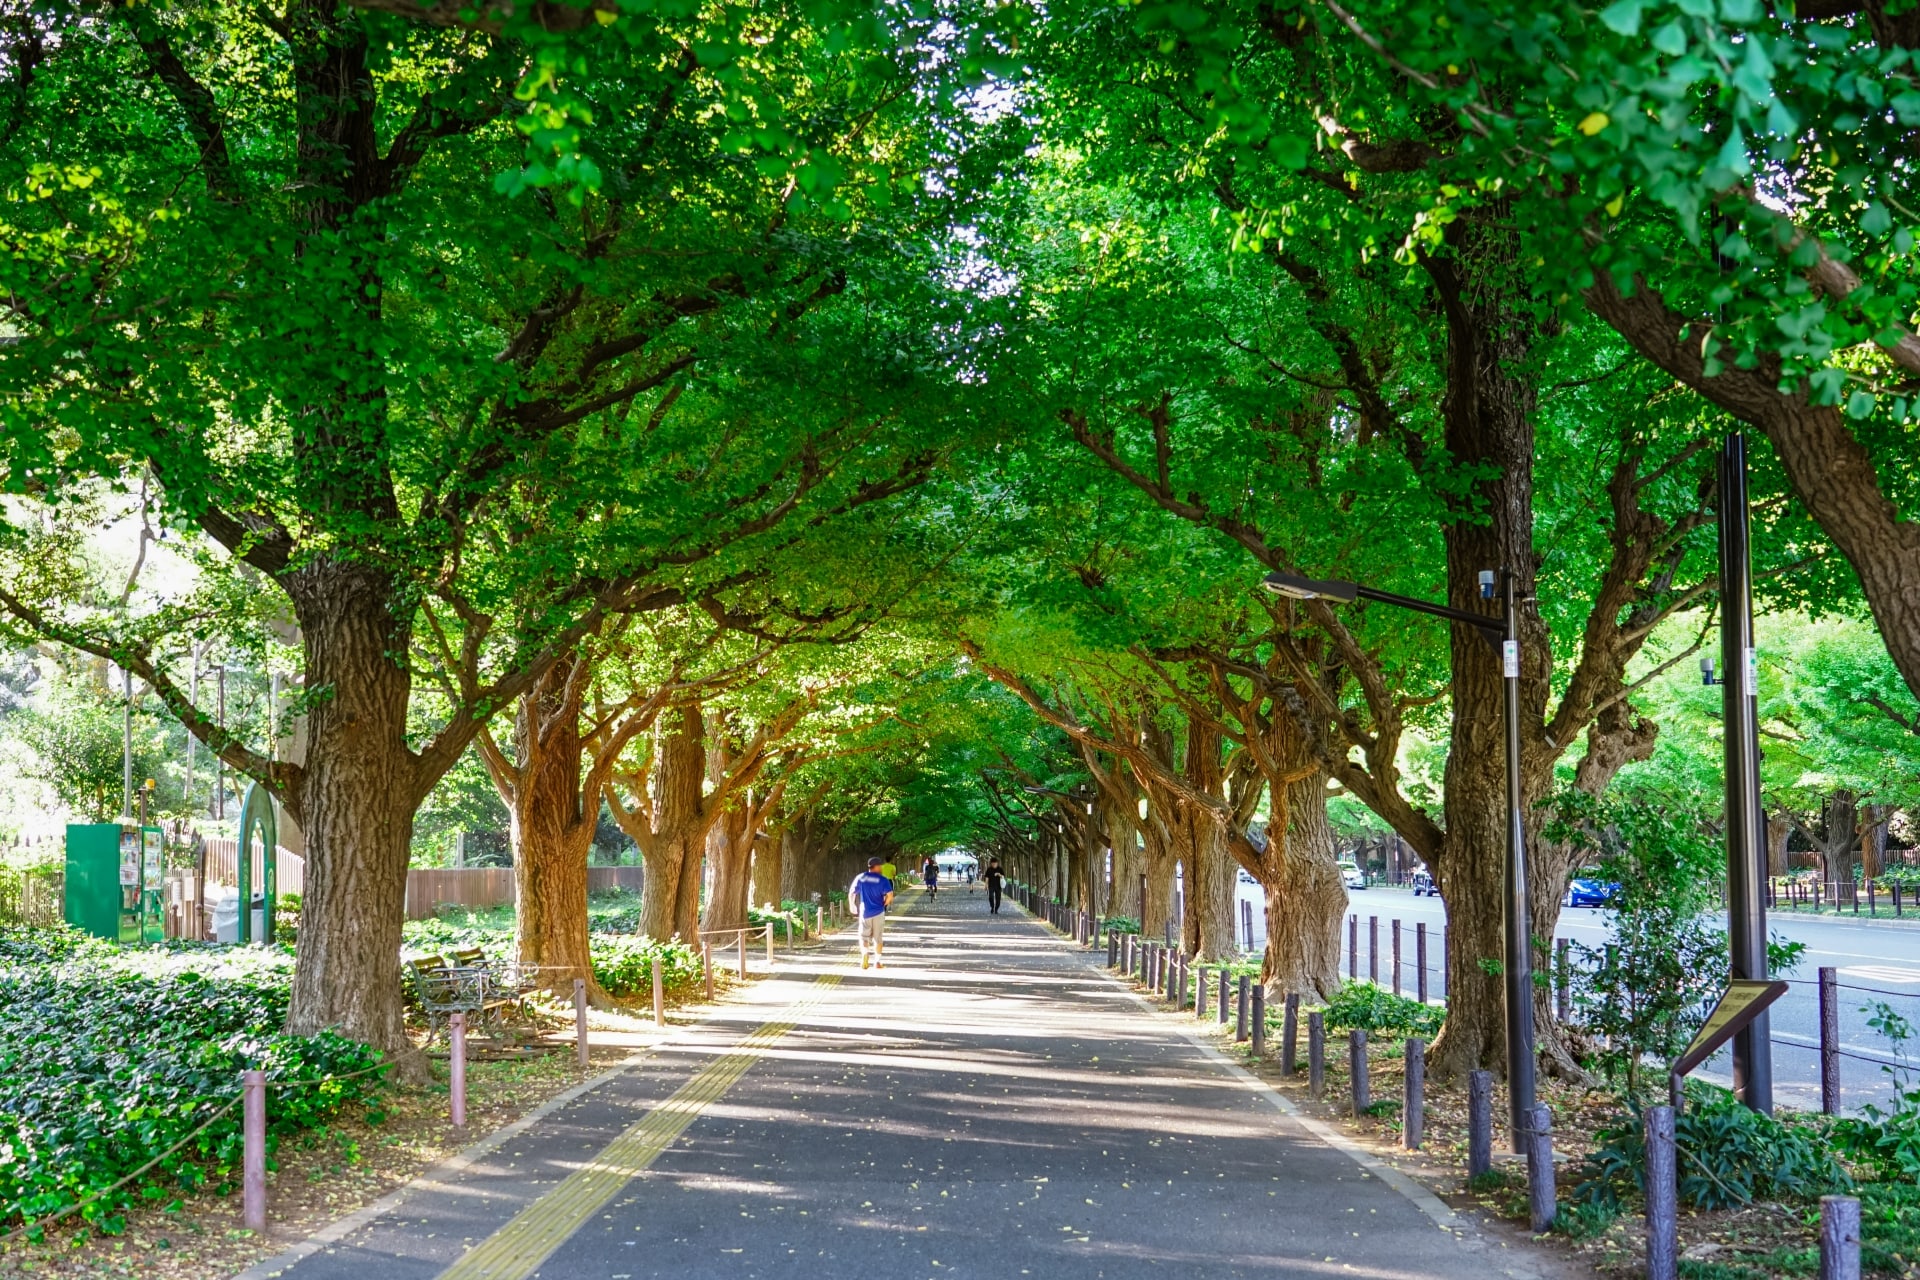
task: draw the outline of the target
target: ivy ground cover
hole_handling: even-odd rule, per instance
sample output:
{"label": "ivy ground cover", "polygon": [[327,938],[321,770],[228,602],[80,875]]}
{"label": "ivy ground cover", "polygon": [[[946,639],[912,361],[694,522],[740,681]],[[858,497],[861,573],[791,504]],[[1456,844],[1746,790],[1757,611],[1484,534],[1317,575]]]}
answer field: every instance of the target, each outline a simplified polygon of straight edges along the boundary
{"label": "ivy ground cover", "polygon": [[283,1033],[293,961],[286,951],[190,944],[129,950],[64,931],[0,930],[0,1229],[12,1231],[96,1195],[186,1141],[143,1175],[87,1204],[76,1216],[109,1233],[121,1228],[120,1212],[132,1202],[170,1199],[186,1188],[227,1182],[241,1159],[240,1072],[257,1066],[268,1074],[269,1150],[286,1133],[320,1125],[346,1108],[371,1110],[385,1072],[368,1047],[330,1034],[307,1038]]}

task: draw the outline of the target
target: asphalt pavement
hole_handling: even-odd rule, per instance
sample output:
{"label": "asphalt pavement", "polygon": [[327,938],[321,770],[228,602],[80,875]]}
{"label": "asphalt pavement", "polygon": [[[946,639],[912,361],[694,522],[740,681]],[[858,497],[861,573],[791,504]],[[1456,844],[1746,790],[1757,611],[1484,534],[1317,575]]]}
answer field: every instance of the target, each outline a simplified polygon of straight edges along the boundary
{"label": "asphalt pavement", "polygon": [[[1920,911],[1901,919],[1799,915],[1784,911],[1769,914],[1769,932],[1806,945],[1807,951],[1789,977],[1790,991],[1770,1009],[1776,1103],[1805,1110],[1820,1109],[1817,972],[1820,967],[1836,967],[1839,985],[1842,1104],[1853,1111],[1865,1103],[1887,1104],[1906,1075],[1906,1064],[1896,1046],[1867,1024],[1874,1006],[1882,1003],[1920,1027]],[[1378,919],[1380,981],[1390,985],[1392,920],[1402,921],[1403,989],[1410,994],[1416,989],[1413,937],[1416,925],[1425,922],[1429,936],[1429,994],[1444,995],[1445,977],[1439,942],[1447,916],[1439,897],[1415,897],[1404,889],[1378,887],[1350,892],[1348,914],[1358,916],[1358,977],[1369,976],[1371,920]],[[1562,908],[1556,935],[1597,951],[1608,939],[1606,908]],[[1695,1074],[1716,1083],[1731,1086],[1730,1068],[1724,1051]],[[1347,931],[1342,926],[1342,974],[1348,972]],[[1905,1047],[1920,1064],[1920,1041]]]}
{"label": "asphalt pavement", "polygon": [[949,886],[932,902],[916,889],[889,927],[887,968],[862,972],[846,931],[789,961],[711,1018],[462,1167],[422,1180],[394,1206],[280,1272],[294,1280],[622,1280],[810,1274],[873,1277],[1045,1277],[1050,1280],[1166,1274],[1202,1278],[1358,1276],[1390,1280],[1460,1280],[1564,1274],[1552,1255],[1486,1238],[1429,1194],[1294,1115],[1274,1094],[1192,1035],[1190,1020],[1151,1013],[1088,955],[1016,910],[989,916],[983,894]]}

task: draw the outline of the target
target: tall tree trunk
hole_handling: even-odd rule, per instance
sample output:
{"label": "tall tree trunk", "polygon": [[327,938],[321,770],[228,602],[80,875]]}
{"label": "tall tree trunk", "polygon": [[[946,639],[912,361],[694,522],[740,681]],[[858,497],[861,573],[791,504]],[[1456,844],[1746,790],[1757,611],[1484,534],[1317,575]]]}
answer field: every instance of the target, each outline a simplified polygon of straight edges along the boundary
{"label": "tall tree trunk", "polygon": [[1212,814],[1193,806],[1185,806],[1191,851],[1187,881],[1190,902],[1189,913],[1197,936],[1185,939],[1204,961],[1219,962],[1234,959],[1240,954],[1235,907],[1236,864],[1227,850],[1227,834]]}
{"label": "tall tree trunk", "polygon": [[791,895],[785,893],[783,864],[784,840],[780,835],[756,833],[752,845],[752,880],[751,901],[762,904],[771,903],[777,907]]}
{"label": "tall tree trunk", "polygon": [[641,847],[645,869],[645,886],[639,930],[648,937],[664,940],[677,936],[689,941],[697,940],[697,907],[704,845],[708,821],[702,794],[705,771],[704,720],[698,705],[687,705],[664,717],[656,733],[652,767],[645,784],[650,792],[650,804],[641,809],[635,827],[635,815],[620,805],[614,806],[616,818]]}
{"label": "tall tree trunk", "polygon": [[1130,898],[1137,893],[1137,886],[1144,863],[1139,841],[1139,820],[1136,812],[1116,803],[1106,808],[1106,826],[1109,860],[1107,893],[1103,908],[1105,914],[1111,916],[1130,914],[1134,908]]}
{"label": "tall tree trunk", "polygon": [[[1490,612],[1476,585],[1480,571],[1511,569],[1521,607],[1522,723],[1537,732],[1544,716],[1551,666],[1547,634],[1534,603],[1536,564],[1532,543],[1533,389],[1525,374],[1531,333],[1512,231],[1492,226],[1490,209],[1449,227],[1449,253],[1424,260],[1442,303],[1447,323],[1447,374],[1442,413],[1447,451],[1457,466],[1485,466],[1491,473],[1475,489],[1483,505],[1444,524],[1449,603],[1457,609]],[[1507,818],[1502,666],[1499,653],[1473,626],[1451,626],[1451,736],[1444,777],[1446,832],[1434,868],[1447,904],[1450,929],[1447,1020],[1429,1059],[1438,1075],[1455,1075],[1480,1067],[1505,1072],[1504,894]],[[1529,850],[1536,847],[1538,824],[1530,804],[1551,780],[1551,756],[1542,776],[1534,776],[1540,753],[1525,750],[1523,745],[1523,809]]]}
{"label": "tall tree trunk", "polygon": [[1769,876],[1784,876],[1788,874],[1788,841],[1794,826],[1785,814],[1777,813],[1767,817],[1767,864]]}
{"label": "tall tree trunk", "polygon": [[1265,850],[1258,855],[1265,898],[1266,945],[1261,978],[1275,1000],[1293,992],[1308,1001],[1326,1001],[1339,989],[1340,926],[1349,902],[1327,813],[1327,774],[1314,765],[1311,747],[1291,716],[1279,713],[1274,720],[1269,760],[1276,770],[1268,778],[1272,817]]}
{"label": "tall tree trunk", "polygon": [[708,861],[712,871],[711,889],[702,918],[702,926],[709,930],[740,927],[747,922],[750,882],[750,858],[752,850],[751,809],[743,800],[724,812],[711,828],[706,844]]}
{"label": "tall tree trunk", "polygon": [[307,840],[305,887],[287,1025],[291,1033],[313,1035],[328,1029],[393,1053],[405,1046],[400,975],[401,930],[413,815],[423,790],[408,742],[409,672],[402,662],[410,647],[410,630],[392,580],[375,568],[322,555],[280,578],[294,604],[303,639],[307,687],[330,693],[310,703],[308,760],[299,776],[297,816]]}
{"label": "tall tree trunk", "polygon": [[1130,896],[1135,898],[1143,936],[1163,937],[1172,915],[1173,899],[1174,865],[1179,856],[1172,829],[1179,817],[1171,812],[1163,813],[1160,799],[1156,796],[1150,802],[1148,818],[1143,827],[1145,842],[1142,863],[1145,891],[1144,903],[1139,902],[1140,890],[1136,887]]}

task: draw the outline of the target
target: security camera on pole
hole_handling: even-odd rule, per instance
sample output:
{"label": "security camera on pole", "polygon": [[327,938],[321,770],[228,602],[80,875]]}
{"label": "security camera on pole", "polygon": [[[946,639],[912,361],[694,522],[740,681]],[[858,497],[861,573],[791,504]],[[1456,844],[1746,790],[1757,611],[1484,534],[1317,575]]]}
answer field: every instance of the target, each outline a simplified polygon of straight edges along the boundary
{"label": "security camera on pole", "polygon": [[1322,599],[1349,604],[1362,598],[1472,626],[1502,654],[1508,818],[1504,884],[1505,898],[1504,967],[1510,1122],[1515,1151],[1519,1151],[1535,1099],[1536,1087],[1528,883],[1522,801],[1519,705],[1520,656],[1514,574],[1506,568],[1478,572],[1479,597],[1491,601],[1498,587],[1503,613],[1498,617],[1474,613],[1341,580],[1317,580],[1281,572],[1269,573],[1262,583],[1268,590],[1297,600]]}

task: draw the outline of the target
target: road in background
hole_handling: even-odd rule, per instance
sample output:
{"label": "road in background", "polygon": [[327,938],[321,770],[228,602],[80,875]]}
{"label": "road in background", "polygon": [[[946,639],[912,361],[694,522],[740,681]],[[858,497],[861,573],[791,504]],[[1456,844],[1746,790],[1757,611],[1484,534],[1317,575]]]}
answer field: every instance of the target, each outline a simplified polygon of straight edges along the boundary
{"label": "road in background", "polygon": [[[1804,1110],[1817,1110],[1820,1104],[1817,969],[1830,966],[1838,970],[1841,1001],[1842,1102],[1849,1111],[1869,1102],[1887,1104],[1897,1087],[1885,1068],[1903,1065],[1885,1038],[1867,1025],[1870,1006],[1880,1001],[1920,1025],[1920,922],[1803,916],[1784,913],[1769,916],[1769,931],[1781,938],[1806,944],[1807,952],[1788,978],[1791,990],[1772,1009],[1776,1103]],[[1378,920],[1380,982],[1391,987],[1391,920],[1402,921],[1402,991],[1415,992],[1414,933],[1417,923],[1427,924],[1429,937],[1428,978],[1430,999],[1445,995],[1445,975],[1442,945],[1447,911],[1441,898],[1413,895],[1405,889],[1382,887],[1350,892],[1348,914],[1358,916],[1358,977],[1369,976],[1369,918]],[[1555,936],[1597,953],[1609,938],[1606,908],[1562,908]],[[1724,1052],[1694,1074],[1723,1085],[1731,1085],[1730,1069]],[[1342,974],[1348,973],[1348,928],[1342,921]]]}

